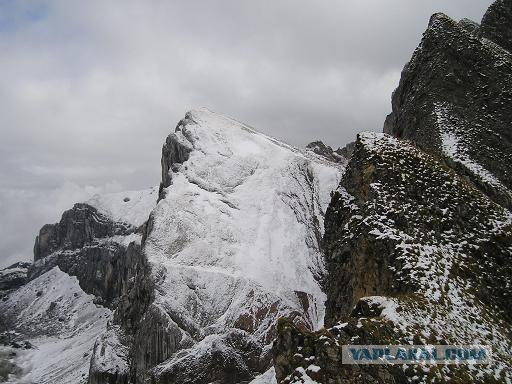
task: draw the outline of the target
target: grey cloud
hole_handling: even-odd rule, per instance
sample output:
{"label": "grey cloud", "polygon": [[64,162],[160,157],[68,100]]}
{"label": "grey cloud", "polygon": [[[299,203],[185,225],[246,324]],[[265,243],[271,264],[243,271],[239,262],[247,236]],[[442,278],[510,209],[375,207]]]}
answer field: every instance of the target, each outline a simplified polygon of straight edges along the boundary
{"label": "grey cloud", "polygon": [[379,130],[390,107],[390,96],[399,79],[401,69],[417,45],[432,13],[440,10],[456,18],[468,17],[479,21],[491,0],[418,1],[402,0],[248,1],[230,0],[208,1],[57,1],[0,1],[0,176],[0,266],[19,258],[29,259],[36,230],[44,223],[57,220],[62,210],[98,191],[144,188],[158,183],[160,150],[164,138],[188,109],[205,106],[243,121],[270,135],[300,146],[320,138],[336,148],[354,139],[356,133],[363,130]]}

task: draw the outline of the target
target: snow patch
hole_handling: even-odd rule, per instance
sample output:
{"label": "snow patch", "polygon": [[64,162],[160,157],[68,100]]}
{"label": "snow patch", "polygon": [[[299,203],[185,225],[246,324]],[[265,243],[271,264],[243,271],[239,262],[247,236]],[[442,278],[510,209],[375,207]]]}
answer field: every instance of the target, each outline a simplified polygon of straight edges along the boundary
{"label": "snow patch", "polygon": [[99,195],[95,195],[85,203],[92,206],[105,215],[118,222],[123,222],[138,227],[145,223],[149,217],[150,213],[155,206],[158,198],[158,188],[154,187],[149,189],[137,191],[131,191]]}

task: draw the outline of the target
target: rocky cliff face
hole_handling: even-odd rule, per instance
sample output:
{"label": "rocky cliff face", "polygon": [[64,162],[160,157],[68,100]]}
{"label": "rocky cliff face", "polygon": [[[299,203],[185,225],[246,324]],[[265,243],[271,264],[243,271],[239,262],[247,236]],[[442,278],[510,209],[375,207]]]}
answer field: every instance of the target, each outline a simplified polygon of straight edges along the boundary
{"label": "rocky cliff face", "polygon": [[[328,266],[326,324],[331,328],[316,334],[298,332],[296,328],[285,324],[276,342],[274,352],[278,380],[291,383],[303,373],[295,368],[313,365],[321,368],[311,376],[322,382],[366,382],[371,377],[378,382],[401,382],[404,376],[417,378],[417,383],[430,380],[472,382],[480,375],[483,382],[510,380],[512,360],[506,351],[510,346],[512,264],[509,259],[512,252],[512,216],[509,211],[496,204],[439,160],[406,143],[384,134],[360,134],[351,162],[326,214],[324,244]],[[405,371],[386,368],[362,370],[362,378],[358,378],[359,369],[341,364],[341,344],[473,344],[477,339],[479,343],[493,346],[494,364],[470,373],[466,368],[422,368],[410,367]],[[329,346],[323,344],[324,337]]]}
{"label": "rocky cliff face", "polygon": [[507,51],[512,52],[512,1],[508,0],[497,0],[489,8],[482,20],[480,31],[480,36],[488,39],[499,45]]}
{"label": "rocky cliff face", "polygon": [[[419,48],[405,67],[392,100],[393,110],[384,123],[387,134],[361,133],[353,143],[335,151],[317,140],[302,151],[259,133],[237,121],[204,109],[188,112],[162,147],[162,176],[159,189],[98,196],[65,212],[59,223],[43,226],[35,242],[33,265],[18,265],[0,272],[0,377],[22,382],[100,384],[155,383],[386,383],[475,382],[498,383],[512,381],[511,339],[512,329],[512,180],[511,176],[512,58],[510,51],[511,1],[499,0],[488,11],[480,25],[465,19],[457,23],[441,13],[433,16]],[[493,347],[493,363],[485,366],[343,366],[340,346],[347,344],[449,344],[487,344]]]}
{"label": "rocky cliff face", "polygon": [[[34,251],[34,263],[28,267],[25,277],[30,282],[10,294],[0,305],[3,314],[0,324],[5,344],[10,348],[14,345],[27,345],[32,346],[13,353],[20,358],[13,361],[10,370],[18,375],[21,381],[44,383],[106,383],[125,383],[129,378],[128,359],[132,336],[153,292],[147,279],[148,267],[141,250],[141,239],[149,212],[156,203],[158,194],[156,188],[147,191],[131,192],[95,197],[86,203],[80,203],[64,213],[59,223],[44,226],[36,240]],[[58,358],[65,348],[68,354],[67,358]],[[62,349],[51,349],[54,344]],[[115,316],[110,311],[116,309]]]}
{"label": "rocky cliff face", "polygon": [[[509,165],[512,161],[512,138],[510,128],[512,121],[512,54],[504,48],[487,39],[477,36],[465,27],[466,22],[457,23],[444,14],[437,14],[432,17],[420,45],[403,71],[399,86],[393,94],[392,103],[393,111],[386,120],[384,131],[397,137],[413,141],[426,152],[444,156],[446,160],[459,174],[463,174],[495,201],[508,208],[512,208],[512,176]],[[482,22],[482,30],[493,20],[498,24],[495,8],[505,7],[504,2],[497,2],[491,8]],[[492,30],[504,36],[512,30],[512,23],[508,22]]]}

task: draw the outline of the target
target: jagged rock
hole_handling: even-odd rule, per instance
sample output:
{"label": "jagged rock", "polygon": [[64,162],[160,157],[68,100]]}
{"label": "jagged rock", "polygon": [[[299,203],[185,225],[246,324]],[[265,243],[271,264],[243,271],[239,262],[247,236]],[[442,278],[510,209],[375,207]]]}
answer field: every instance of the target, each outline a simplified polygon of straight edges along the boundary
{"label": "jagged rock", "polygon": [[[28,300],[35,302],[44,298],[53,287],[46,278],[57,269],[65,276],[74,275],[82,290],[95,296],[92,301],[97,307],[115,310],[108,318],[108,327],[94,330],[95,343],[86,354],[81,350],[80,358],[89,361],[89,383],[170,383],[238,383],[267,372],[271,365],[271,346],[278,318],[286,316],[305,329],[316,329],[323,316],[324,295],[321,290],[325,269],[319,247],[323,232],[323,217],[332,189],[338,184],[344,164],[330,161],[309,151],[301,151],[261,134],[238,122],[206,110],[188,112],[167,140],[162,150],[162,179],[157,207],[153,192],[127,192],[94,198],[64,213],[60,223],[43,227],[34,247],[35,261],[29,272],[30,283],[45,281],[47,286],[39,284]],[[59,298],[53,298],[43,313],[53,320],[56,328],[70,320],[63,312]],[[69,351],[75,353],[77,347],[69,345]],[[43,361],[41,369],[49,365]]]}
{"label": "jagged rock", "polygon": [[502,47],[512,53],[512,0],[496,0],[489,8],[482,20],[480,32],[482,37],[484,37],[498,44]]}
{"label": "jagged rock", "polygon": [[192,114],[190,112],[186,114],[185,118],[180,121],[176,127],[176,131],[181,134],[172,133],[168,136],[165,143],[162,148],[161,166],[162,174],[162,178],[159,190],[159,199],[164,198],[162,194],[163,190],[171,185],[172,178],[171,180],[172,171],[177,171],[180,165],[187,161],[190,153],[193,149],[193,141],[187,128],[187,124],[193,124],[194,122]]}
{"label": "jagged rock", "polygon": [[27,276],[28,270],[32,263],[26,262],[17,262],[4,269],[0,270],[0,298],[11,292],[15,290],[23,285],[27,282]]}
{"label": "jagged rock", "polygon": [[[16,329],[23,338],[33,340],[36,350],[47,348],[46,343],[56,336],[66,339],[62,346],[67,356],[56,360],[54,349],[47,359],[38,352],[30,353],[28,359],[37,361],[37,368],[31,372],[19,371],[20,377],[40,383],[87,383],[90,370],[90,383],[127,383],[131,376],[129,361],[134,335],[139,327],[141,318],[154,295],[154,289],[149,276],[149,268],[141,249],[141,238],[146,228],[145,222],[157,199],[157,188],[148,190],[127,192],[94,197],[86,203],[78,204],[64,213],[60,223],[43,227],[34,250],[35,262],[29,268],[28,277],[31,281],[8,297],[3,303],[0,325],[2,329]],[[116,309],[115,317],[104,306]],[[25,308],[22,319],[19,311]],[[69,334],[70,327],[75,329],[73,334]],[[95,337],[99,337],[94,348]]]}
{"label": "jagged rock", "polygon": [[29,279],[33,279],[43,274],[56,266],[72,276],[77,276],[83,290],[98,297],[106,305],[111,306],[115,300],[127,291],[127,287],[135,269],[138,258],[132,255],[140,255],[140,235],[135,234],[135,228],[125,223],[116,222],[102,214],[95,208],[86,204],[76,204],[72,209],[65,212],[58,224],[44,226],[36,240],[35,255],[35,263],[30,267],[28,275]]}
{"label": "jagged rock", "polygon": [[323,157],[332,162],[346,163],[347,158],[339,152],[341,150],[334,151],[331,147],[326,145],[321,141],[316,141],[310,143],[306,145],[306,150],[312,151],[318,155]]}
{"label": "jagged rock", "polygon": [[[320,288],[323,270],[319,247],[323,207],[329,200],[329,193],[343,166],[306,151],[300,151],[263,135],[240,123],[207,110],[190,111],[168,137],[162,153],[162,178],[159,204],[152,213],[143,240],[143,251],[151,267],[151,279],[155,285],[156,294],[143,317],[135,338],[134,354],[137,381],[208,383],[217,380],[226,384],[247,380],[270,368],[269,346],[275,334],[275,325],[280,316],[290,316],[295,322],[311,329],[316,327],[323,298]],[[281,259],[289,257],[293,267],[281,272],[275,271]],[[260,220],[278,220],[272,230]],[[284,249],[280,245],[285,236],[288,244]],[[280,228],[287,228],[288,235],[280,234]],[[300,283],[290,275],[299,276]],[[294,256],[287,256],[292,249]],[[279,283],[279,290],[272,287]]]}
{"label": "jagged rock", "polygon": [[[478,38],[472,31],[468,31],[467,23],[458,23],[443,14],[435,14],[431,19],[422,41],[410,61],[405,67],[398,87],[393,94],[392,101],[393,112],[386,119],[384,131],[398,137],[414,141],[419,147],[427,152],[445,156],[447,163],[459,173],[464,175],[495,201],[508,208],[512,208],[512,173],[509,165],[512,161],[512,92],[512,54],[487,40]],[[512,22],[508,22],[495,31],[505,37],[512,29]],[[498,1],[491,8],[487,15],[493,15],[502,2]],[[484,31],[490,17],[486,16],[481,24]]]}
{"label": "jagged rock", "polygon": [[350,142],[343,147],[336,150],[336,154],[337,153],[345,158],[345,159],[350,160],[351,157],[353,153],[355,145],[355,142]]}
{"label": "jagged rock", "polygon": [[82,248],[87,243],[89,243],[96,239],[110,237],[117,235],[126,235],[135,230],[128,225],[113,221],[88,204],[78,203],[71,209],[64,212],[60,222],[56,224],[48,224],[42,227],[39,234],[36,238],[34,249],[34,261],[44,258],[59,249],[66,250],[72,250]]}
{"label": "jagged rock", "polygon": [[247,333],[239,330],[233,330],[223,335],[214,335],[208,336],[201,341],[198,348],[179,352],[169,360],[153,369],[154,381],[159,384],[181,384],[235,383],[248,382],[254,377],[256,373],[266,369],[269,363],[268,359],[263,362],[259,360],[262,350],[261,344]]}
{"label": "jagged rock", "polygon": [[476,37],[479,33],[480,29],[480,25],[474,21],[466,18],[464,18],[459,21],[459,25],[472,35]]}
{"label": "jagged rock", "polygon": [[[312,382],[334,384],[395,384],[408,382],[406,373],[399,367],[391,367],[372,365],[343,365],[341,346],[356,342],[361,345],[370,345],[383,342],[386,336],[391,338],[395,335],[392,328],[387,323],[380,324],[368,322],[364,326],[358,326],[358,320],[354,318],[345,324],[316,332],[310,332],[300,329],[285,319],[281,320],[279,324],[279,336],[276,340],[273,347],[273,356],[277,382],[281,384]],[[374,337],[378,332],[379,338]]]}
{"label": "jagged rock", "polygon": [[160,363],[166,360],[179,350],[191,346],[191,340],[187,340],[187,335],[170,317],[166,312],[161,310],[158,306],[152,305],[148,307],[140,321],[142,326],[139,327],[134,340],[133,367],[137,382],[145,382],[146,378],[150,377],[149,371]]}

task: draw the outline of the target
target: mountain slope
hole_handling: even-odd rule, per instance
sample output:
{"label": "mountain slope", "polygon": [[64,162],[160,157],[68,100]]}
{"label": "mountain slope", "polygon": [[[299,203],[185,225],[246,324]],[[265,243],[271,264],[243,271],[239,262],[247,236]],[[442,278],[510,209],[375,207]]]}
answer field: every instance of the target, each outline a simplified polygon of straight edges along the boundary
{"label": "mountain slope", "polygon": [[111,310],[94,304],[94,296],[86,294],[80,287],[76,278],[71,277],[56,267],[36,278],[0,302],[0,313],[2,313],[2,338],[10,341],[1,347],[2,355],[6,355],[11,365],[10,370],[13,374],[7,382],[18,383],[35,383],[42,384],[65,383],[74,384],[87,383],[90,361],[90,357],[95,340],[112,318]]}

